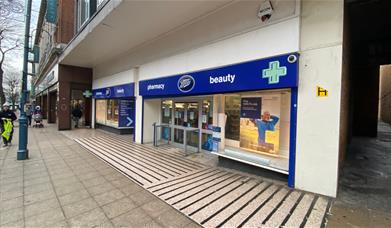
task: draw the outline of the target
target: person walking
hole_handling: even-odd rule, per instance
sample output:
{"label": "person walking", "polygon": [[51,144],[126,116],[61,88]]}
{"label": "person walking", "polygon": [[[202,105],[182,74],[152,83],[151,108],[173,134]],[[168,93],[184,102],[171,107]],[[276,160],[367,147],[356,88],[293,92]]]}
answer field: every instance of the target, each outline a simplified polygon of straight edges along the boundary
{"label": "person walking", "polygon": [[12,110],[11,111],[9,105],[7,102],[3,104],[3,109],[0,113],[1,123],[2,136],[4,144],[3,147],[5,147],[11,144],[14,129],[13,128],[13,123],[17,118],[15,114]]}
{"label": "person walking", "polygon": [[78,128],[79,120],[82,116],[82,112],[79,105],[78,106],[78,103],[72,111],[72,116],[75,123],[75,128]]}
{"label": "person walking", "polygon": [[27,104],[25,110],[26,115],[28,119],[28,126],[31,126],[32,120],[32,111],[33,113],[32,108],[33,107],[29,104]]}

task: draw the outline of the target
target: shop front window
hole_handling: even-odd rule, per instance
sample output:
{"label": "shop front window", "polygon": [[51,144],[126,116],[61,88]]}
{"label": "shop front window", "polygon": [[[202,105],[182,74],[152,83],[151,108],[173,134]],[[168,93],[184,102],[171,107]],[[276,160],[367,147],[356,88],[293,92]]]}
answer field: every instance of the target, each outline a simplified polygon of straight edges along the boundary
{"label": "shop front window", "polygon": [[185,122],[185,103],[175,103],[174,124],[179,126],[183,126]]}
{"label": "shop front window", "polygon": [[281,143],[286,144],[289,142],[289,138],[282,140],[281,133],[285,135],[290,135],[284,132],[290,129],[284,127],[288,124],[289,127],[289,112],[290,108],[289,105],[282,106],[282,94],[276,93],[265,93],[263,94],[245,95],[241,97],[240,137],[240,147],[254,152],[275,155],[279,154]]}
{"label": "shop front window", "polygon": [[117,126],[118,126],[118,121],[119,109],[118,100],[116,99],[111,99],[107,101],[107,122],[112,125]]}
{"label": "shop front window", "polygon": [[202,105],[202,129],[206,129],[213,124],[213,103],[209,100],[203,100]]}
{"label": "shop front window", "polygon": [[106,124],[106,120],[107,104],[107,100],[96,100],[96,123],[102,124]]}
{"label": "shop front window", "polygon": [[171,124],[172,112],[172,104],[173,104],[172,100],[163,100],[162,103],[162,123],[169,124]]}
{"label": "shop front window", "polygon": [[198,116],[199,112],[198,107],[199,107],[197,102],[193,102],[195,103],[187,103],[187,108],[186,112],[187,118],[187,127],[199,128],[198,127]]}
{"label": "shop front window", "polygon": [[225,129],[225,138],[228,139],[239,141],[240,137],[240,111],[241,99],[239,95],[225,96],[225,113],[227,117],[227,119]]}
{"label": "shop front window", "polygon": [[[172,122],[172,109],[173,101],[171,100],[163,100],[162,103],[162,123],[167,124],[171,124]],[[165,140],[171,140],[171,132],[169,127],[162,127],[161,130],[161,138]]]}
{"label": "shop front window", "polygon": [[[259,163],[286,171],[288,170],[290,122],[290,97],[291,95],[289,90],[283,90],[279,91],[264,91],[243,93],[236,96],[226,96],[225,103],[225,111],[227,116],[226,129],[226,138],[240,141],[233,147],[238,147],[245,152],[249,152],[261,157],[261,160],[254,160],[251,162]],[[229,145],[231,148],[234,144]]]}

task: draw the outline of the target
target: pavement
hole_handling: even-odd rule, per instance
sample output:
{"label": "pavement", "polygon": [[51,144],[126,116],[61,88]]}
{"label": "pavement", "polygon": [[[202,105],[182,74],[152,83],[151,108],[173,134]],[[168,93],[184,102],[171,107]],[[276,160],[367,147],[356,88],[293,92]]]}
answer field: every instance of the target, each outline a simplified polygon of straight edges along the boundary
{"label": "pavement", "polygon": [[362,137],[353,138],[339,181],[339,190],[337,198],[334,203],[331,212],[331,216],[329,216],[328,227],[371,227],[382,228],[391,227],[391,125],[387,124],[383,122],[379,122],[378,129],[378,135],[376,138]]}
{"label": "pavement", "polygon": [[12,146],[0,150],[0,227],[199,227],[194,222],[141,187],[81,147],[73,140],[58,132],[53,125],[46,125],[44,129],[29,129],[29,147],[30,159],[23,161],[16,161],[16,157],[18,134],[18,128],[15,129],[15,138]]}
{"label": "pavement", "polygon": [[331,204],[330,200],[326,197],[290,189],[279,183],[215,166],[217,162],[206,154],[185,157],[180,150],[168,147],[155,148],[149,145],[141,145],[132,143],[124,136],[115,135],[98,130],[84,129],[60,132],[56,130],[55,125],[46,125],[44,129],[30,129],[29,136],[30,159],[23,161],[16,161],[18,131],[16,127],[14,144],[10,147],[0,150],[0,227],[198,227],[202,226],[207,227],[323,227],[326,223],[328,210]]}

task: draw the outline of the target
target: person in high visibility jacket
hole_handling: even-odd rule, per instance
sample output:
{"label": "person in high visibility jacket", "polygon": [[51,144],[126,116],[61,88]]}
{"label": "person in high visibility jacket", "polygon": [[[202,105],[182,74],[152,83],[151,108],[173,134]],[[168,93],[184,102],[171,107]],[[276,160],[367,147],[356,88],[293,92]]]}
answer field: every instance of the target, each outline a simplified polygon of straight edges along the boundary
{"label": "person in high visibility jacket", "polygon": [[0,112],[1,124],[2,136],[4,144],[3,146],[5,147],[11,144],[14,128],[13,130],[13,120],[14,122],[17,118],[15,114],[11,109],[10,111],[9,104],[4,102],[2,111]]}

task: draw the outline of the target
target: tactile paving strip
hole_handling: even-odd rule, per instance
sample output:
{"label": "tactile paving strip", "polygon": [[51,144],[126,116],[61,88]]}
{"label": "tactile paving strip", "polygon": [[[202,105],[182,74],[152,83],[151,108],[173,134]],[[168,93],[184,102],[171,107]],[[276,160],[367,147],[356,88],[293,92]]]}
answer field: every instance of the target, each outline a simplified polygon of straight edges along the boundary
{"label": "tactile paving strip", "polygon": [[155,148],[151,146],[136,144],[109,135],[79,139],[75,139],[78,143],[98,157],[111,165],[155,195],[186,215],[199,224],[205,227],[315,227],[321,227],[325,225],[325,218],[330,206],[330,199],[325,197],[286,188],[286,187],[262,181],[214,167],[209,167],[185,158],[180,150],[168,147],[161,147]]}

